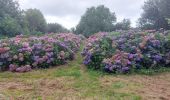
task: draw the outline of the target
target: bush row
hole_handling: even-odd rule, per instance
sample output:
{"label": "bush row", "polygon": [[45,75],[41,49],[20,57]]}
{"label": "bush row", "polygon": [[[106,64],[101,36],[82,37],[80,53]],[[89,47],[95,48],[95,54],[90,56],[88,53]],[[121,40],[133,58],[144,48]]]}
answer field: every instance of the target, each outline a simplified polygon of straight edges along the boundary
{"label": "bush row", "polygon": [[148,33],[144,32],[124,31],[119,31],[121,32],[103,33],[98,33],[89,37],[86,43],[86,45],[82,53],[82,54],[84,58],[84,62],[83,63],[89,67],[87,68],[90,68],[98,70],[102,70],[111,73],[127,73],[133,71],[137,71],[143,69],[158,69],[164,67],[170,67],[170,33],[164,32],[160,33],[158,32]]}
{"label": "bush row", "polygon": [[42,36],[24,36],[20,35],[13,38],[5,39],[0,41],[0,70],[2,71],[6,71],[8,70],[14,72],[25,72],[29,71],[33,69],[42,68],[49,68],[50,66],[54,66],[64,64],[69,60],[73,60],[76,52],[79,50],[80,44],[80,39],[78,36],[71,33],[62,33],[60,34],[49,34]]}

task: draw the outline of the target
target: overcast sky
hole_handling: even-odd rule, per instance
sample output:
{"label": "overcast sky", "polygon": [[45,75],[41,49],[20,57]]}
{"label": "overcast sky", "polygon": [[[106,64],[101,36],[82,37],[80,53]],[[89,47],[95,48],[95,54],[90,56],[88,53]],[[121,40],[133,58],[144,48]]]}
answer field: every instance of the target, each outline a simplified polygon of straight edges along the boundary
{"label": "overcast sky", "polygon": [[137,19],[139,18],[141,13],[142,13],[142,9],[141,8],[144,3],[145,0],[18,0],[22,9],[35,8],[40,9],[41,11],[44,15],[48,23],[58,23],[69,29],[76,26],[80,20],[81,16],[85,13],[86,9],[92,6],[104,5],[109,8],[110,8],[111,12],[115,12],[117,17],[118,22],[124,18],[128,18],[131,19],[132,23],[132,26],[135,26],[136,24]]}

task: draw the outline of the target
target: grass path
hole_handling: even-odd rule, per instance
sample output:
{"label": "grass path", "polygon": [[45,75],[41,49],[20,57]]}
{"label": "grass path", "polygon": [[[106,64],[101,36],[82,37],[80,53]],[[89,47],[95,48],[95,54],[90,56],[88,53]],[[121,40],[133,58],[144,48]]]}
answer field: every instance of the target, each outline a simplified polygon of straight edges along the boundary
{"label": "grass path", "polygon": [[170,96],[170,73],[164,73],[157,75],[152,76],[140,75],[104,75],[101,73],[87,70],[85,66],[82,63],[82,58],[79,52],[76,59],[76,60],[70,62],[66,65],[61,66],[49,69],[42,70],[38,70],[26,73],[16,73],[6,72],[0,73],[0,100],[169,100]]}

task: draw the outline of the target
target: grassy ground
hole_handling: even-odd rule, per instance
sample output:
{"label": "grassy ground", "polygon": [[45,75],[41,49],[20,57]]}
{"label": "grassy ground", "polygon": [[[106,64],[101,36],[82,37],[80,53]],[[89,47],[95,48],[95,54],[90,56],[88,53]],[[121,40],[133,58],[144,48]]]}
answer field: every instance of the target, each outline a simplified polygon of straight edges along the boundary
{"label": "grassy ground", "polygon": [[146,75],[105,75],[102,73],[87,70],[85,66],[82,65],[82,58],[79,53],[75,61],[70,62],[66,65],[61,66],[54,68],[43,70],[39,70],[26,73],[16,73],[6,72],[0,73],[0,100],[168,100],[170,97],[170,73],[164,73],[150,76]]}

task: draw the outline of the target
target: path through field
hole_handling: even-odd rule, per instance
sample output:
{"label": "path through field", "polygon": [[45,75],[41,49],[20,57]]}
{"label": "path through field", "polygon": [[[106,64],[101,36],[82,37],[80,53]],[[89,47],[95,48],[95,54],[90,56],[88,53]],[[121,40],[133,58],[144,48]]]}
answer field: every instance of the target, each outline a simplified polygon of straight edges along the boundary
{"label": "path through field", "polygon": [[79,53],[75,61],[73,61],[66,65],[61,66],[54,68],[43,70],[39,70],[26,73],[16,73],[6,72],[0,73],[0,100],[170,100],[170,73],[164,73],[157,75],[152,76],[140,75],[104,75],[101,73],[87,70],[85,66],[82,65],[82,58]]}

